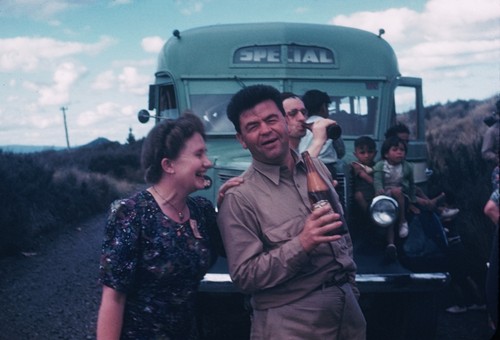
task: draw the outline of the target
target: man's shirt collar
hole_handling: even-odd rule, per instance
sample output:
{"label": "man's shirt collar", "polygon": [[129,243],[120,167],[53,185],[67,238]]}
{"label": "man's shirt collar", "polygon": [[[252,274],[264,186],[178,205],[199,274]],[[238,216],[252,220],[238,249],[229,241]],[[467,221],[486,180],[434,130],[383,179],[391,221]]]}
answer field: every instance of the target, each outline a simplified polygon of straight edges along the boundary
{"label": "man's shirt collar", "polygon": [[[252,166],[259,172],[270,180],[276,185],[280,184],[279,183],[280,179],[281,168],[287,165],[277,165],[264,163],[254,159],[252,161]],[[305,166],[301,157],[296,150],[290,149],[290,151],[294,160],[295,167],[303,167]]]}

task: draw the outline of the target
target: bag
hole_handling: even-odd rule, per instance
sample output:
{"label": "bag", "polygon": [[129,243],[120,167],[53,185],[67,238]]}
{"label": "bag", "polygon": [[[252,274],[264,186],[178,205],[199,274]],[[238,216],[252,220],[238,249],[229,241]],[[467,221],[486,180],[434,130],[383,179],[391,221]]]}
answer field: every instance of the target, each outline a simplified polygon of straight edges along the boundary
{"label": "bag", "polygon": [[403,258],[407,266],[415,271],[421,271],[426,272],[434,270],[439,271],[446,269],[446,265],[448,242],[444,229],[439,218],[435,213],[427,211],[421,211],[421,213],[413,216],[409,224],[409,233],[403,245]]}

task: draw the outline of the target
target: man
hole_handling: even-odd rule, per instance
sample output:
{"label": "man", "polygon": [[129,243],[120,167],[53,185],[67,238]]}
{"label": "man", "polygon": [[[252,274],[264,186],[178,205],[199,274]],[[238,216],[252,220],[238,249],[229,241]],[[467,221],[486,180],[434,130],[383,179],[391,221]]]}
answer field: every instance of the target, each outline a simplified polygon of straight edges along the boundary
{"label": "man", "polygon": [[490,117],[490,121],[486,132],[483,139],[481,153],[484,160],[488,162],[490,169],[492,169],[499,164],[499,152],[500,118],[499,120],[500,112],[500,99],[496,103],[496,111],[494,116]]}
{"label": "man", "polygon": [[487,308],[489,315],[491,326],[495,331],[498,327],[498,270],[499,254],[498,250],[499,236],[499,219],[500,215],[499,204],[500,197],[498,185],[498,169],[497,167],[496,178],[496,187],[485,206],[484,207],[484,214],[490,218],[494,225],[493,240],[489,261],[489,265],[487,271],[485,291]]}
{"label": "man", "polygon": [[[307,119],[307,123],[313,123],[321,119],[329,118],[329,114],[328,107],[331,102],[330,98],[327,93],[317,90],[309,90],[303,95],[302,100],[309,113],[309,118]],[[336,179],[336,164],[345,154],[345,146],[341,137],[335,141],[327,140],[323,145],[318,157],[327,167],[332,175],[333,179]],[[313,139],[313,134],[309,132],[301,141],[299,145],[299,150],[302,152],[310,147]]]}
{"label": "man", "polygon": [[[355,274],[356,266],[352,258],[352,244],[349,234],[342,236],[327,236],[330,232],[342,224],[340,214],[330,213],[329,207],[323,207],[311,212],[307,191],[307,183],[304,163],[296,151],[290,148],[289,135],[279,91],[267,85],[254,85],[243,89],[234,95],[227,109],[228,117],[235,126],[237,139],[252,154],[252,163],[242,176],[244,180],[239,186],[231,188],[226,192],[218,214],[218,222],[226,249],[230,275],[234,283],[244,292],[251,294],[251,304],[253,308],[251,339],[365,339],[366,323],[356,299],[359,294],[355,286]],[[329,171],[318,161],[324,176]]]}
{"label": "man", "polygon": [[500,112],[500,99],[496,103],[496,110],[495,115],[484,122],[489,126],[484,136],[481,151],[483,159],[487,162],[489,168],[494,167],[491,173],[491,178],[493,190],[489,200],[484,207],[484,214],[489,217],[495,225],[492,249],[490,254],[489,265],[487,273],[486,288],[487,305],[492,328],[496,330],[498,327],[498,262],[499,258],[498,251],[498,245],[499,205],[499,136],[500,122],[499,118]]}
{"label": "man", "polygon": [[[284,110],[289,133],[290,145],[293,149],[298,151],[301,139],[305,136],[308,131],[306,127],[306,120],[308,117],[308,112],[302,100],[296,95],[289,92],[281,93],[281,98]],[[335,124],[335,121],[328,119],[318,119],[310,127],[312,135],[307,150],[312,157],[318,157],[324,144],[328,141],[326,129],[329,125]]]}

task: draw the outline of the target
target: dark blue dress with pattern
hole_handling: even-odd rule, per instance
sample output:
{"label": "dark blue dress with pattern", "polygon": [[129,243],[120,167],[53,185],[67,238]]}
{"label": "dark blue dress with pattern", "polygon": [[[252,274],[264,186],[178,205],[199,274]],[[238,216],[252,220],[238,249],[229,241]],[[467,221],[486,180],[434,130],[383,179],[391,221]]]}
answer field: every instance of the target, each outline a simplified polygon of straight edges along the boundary
{"label": "dark blue dress with pattern", "polygon": [[145,190],[127,199],[115,201],[112,205],[110,215],[107,222],[100,263],[100,283],[127,294],[121,338],[126,339],[197,339],[197,332],[195,318],[195,300],[199,283],[215,259],[217,252],[214,245],[219,249],[221,244],[216,223],[215,211],[210,201],[201,197],[189,197],[187,202],[190,212],[190,219],[196,221],[199,235],[194,232],[189,220],[181,224],[174,221],[164,214],[150,193]]}

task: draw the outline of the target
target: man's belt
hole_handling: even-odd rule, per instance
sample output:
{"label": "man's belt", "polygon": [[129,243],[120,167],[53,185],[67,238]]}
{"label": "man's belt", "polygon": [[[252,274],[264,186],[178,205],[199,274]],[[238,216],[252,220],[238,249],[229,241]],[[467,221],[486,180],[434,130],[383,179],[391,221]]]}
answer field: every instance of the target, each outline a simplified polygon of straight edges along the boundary
{"label": "man's belt", "polygon": [[348,276],[346,275],[344,275],[344,276],[338,279],[334,278],[334,277],[329,279],[317,287],[315,290],[320,290],[334,286],[341,286],[344,284],[349,282]]}

